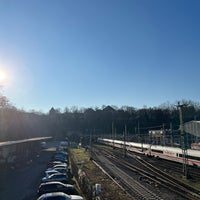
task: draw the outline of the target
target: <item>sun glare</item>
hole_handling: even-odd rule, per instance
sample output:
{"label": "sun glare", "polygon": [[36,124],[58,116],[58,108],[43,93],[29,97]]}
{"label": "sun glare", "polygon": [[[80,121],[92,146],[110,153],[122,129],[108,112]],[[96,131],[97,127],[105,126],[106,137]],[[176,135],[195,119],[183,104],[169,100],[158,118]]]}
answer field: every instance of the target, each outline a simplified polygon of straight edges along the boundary
{"label": "sun glare", "polygon": [[0,81],[2,81],[6,79],[6,75],[5,72],[1,71],[0,72]]}

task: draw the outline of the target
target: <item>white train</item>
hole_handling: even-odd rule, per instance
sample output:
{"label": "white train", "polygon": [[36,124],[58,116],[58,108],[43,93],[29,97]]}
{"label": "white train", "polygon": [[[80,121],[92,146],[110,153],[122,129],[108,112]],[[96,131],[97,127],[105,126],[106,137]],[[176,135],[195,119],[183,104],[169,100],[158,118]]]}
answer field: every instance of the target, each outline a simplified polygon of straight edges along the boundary
{"label": "white train", "polygon": [[[177,162],[183,163],[184,156],[183,153],[182,149],[175,147],[160,146],[158,145],[144,144],[132,142],[126,142],[118,140],[107,139],[103,138],[98,138],[98,142],[102,144],[104,144],[112,146],[119,148],[124,148],[125,146],[127,151],[132,151],[144,154],[150,156],[158,157],[161,158]],[[200,167],[200,151],[198,150],[187,149],[187,155],[188,163],[189,165],[198,166]]]}

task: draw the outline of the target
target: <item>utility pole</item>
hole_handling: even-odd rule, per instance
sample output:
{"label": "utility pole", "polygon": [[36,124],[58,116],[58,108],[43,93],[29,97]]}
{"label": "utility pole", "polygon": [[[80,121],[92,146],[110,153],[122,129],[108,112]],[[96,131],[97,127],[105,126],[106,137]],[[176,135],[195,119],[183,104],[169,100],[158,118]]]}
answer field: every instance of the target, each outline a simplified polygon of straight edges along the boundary
{"label": "utility pole", "polygon": [[124,150],[124,157],[126,157],[126,138],[127,130],[127,126],[125,125],[124,138],[124,146],[123,144]]}
{"label": "utility pole", "polygon": [[180,123],[181,140],[181,142],[182,155],[183,161],[183,174],[185,178],[188,178],[188,159],[187,150],[186,139],[184,130],[183,125],[183,121],[182,108],[187,105],[181,104],[178,102],[179,113]]}
{"label": "utility pole", "polygon": [[138,119],[138,133],[140,140],[141,146],[141,150],[143,153],[143,139],[141,135],[140,128],[140,124]]}
{"label": "utility pole", "polygon": [[113,145],[113,149],[114,147],[114,123],[112,121],[112,133]]}
{"label": "utility pole", "polygon": [[94,159],[92,157],[92,150],[93,152],[92,147],[92,130],[90,130],[90,160]]}
{"label": "utility pole", "polygon": [[172,122],[170,122],[170,138],[171,136],[170,141],[172,148],[174,146],[174,142],[173,133],[172,126]]}

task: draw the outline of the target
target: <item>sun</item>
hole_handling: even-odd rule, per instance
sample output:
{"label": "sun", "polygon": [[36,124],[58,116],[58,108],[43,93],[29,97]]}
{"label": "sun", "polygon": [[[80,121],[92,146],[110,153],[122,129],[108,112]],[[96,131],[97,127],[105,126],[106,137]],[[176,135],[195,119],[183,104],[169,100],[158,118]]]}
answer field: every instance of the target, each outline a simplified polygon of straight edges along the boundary
{"label": "sun", "polygon": [[4,81],[6,78],[6,73],[4,71],[0,71],[0,81]]}

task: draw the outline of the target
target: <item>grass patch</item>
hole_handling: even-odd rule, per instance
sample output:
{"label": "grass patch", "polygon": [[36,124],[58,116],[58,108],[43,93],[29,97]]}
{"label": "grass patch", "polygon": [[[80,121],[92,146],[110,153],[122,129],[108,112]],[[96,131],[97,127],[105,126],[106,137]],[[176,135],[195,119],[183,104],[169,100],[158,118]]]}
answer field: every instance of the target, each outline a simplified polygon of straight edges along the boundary
{"label": "grass patch", "polygon": [[[102,179],[101,174],[99,169],[90,159],[90,153],[84,149],[82,148],[78,148],[80,149],[72,149],[70,150],[74,160],[79,167],[80,168],[85,172],[90,179],[91,182],[94,183],[99,180],[99,177],[101,177]],[[98,173],[98,177],[97,175]]]}
{"label": "grass patch", "polygon": [[70,151],[74,156],[74,157],[78,162],[85,161],[85,162],[89,160],[89,152],[84,150],[83,148],[78,148],[80,149],[70,149]]}
{"label": "grass patch", "polygon": [[76,163],[86,174],[89,179],[91,184],[95,185],[97,183],[102,185],[102,194],[103,198],[107,200],[111,200],[122,199],[130,200],[133,199],[124,192],[106,175],[90,160],[90,153],[84,149],[82,148],[78,149],[70,149],[70,153],[71,153],[73,158]]}
{"label": "grass patch", "polygon": [[90,155],[88,151],[85,151],[85,149],[81,148],[77,149],[71,149],[70,151],[73,156],[73,158],[77,165],[84,170],[89,171],[87,170],[91,171],[89,170],[94,170],[96,166],[90,159]]}

